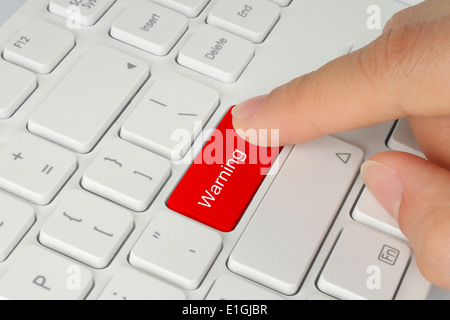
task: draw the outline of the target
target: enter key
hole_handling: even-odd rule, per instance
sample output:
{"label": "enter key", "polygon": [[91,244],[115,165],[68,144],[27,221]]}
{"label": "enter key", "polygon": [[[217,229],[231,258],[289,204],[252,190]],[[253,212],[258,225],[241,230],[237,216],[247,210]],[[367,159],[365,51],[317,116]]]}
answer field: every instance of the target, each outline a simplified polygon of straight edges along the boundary
{"label": "enter key", "polygon": [[[172,194],[167,203],[168,208],[204,224],[223,232],[231,232],[236,226],[268,172],[271,165],[279,154],[281,147],[270,148],[258,147],[249,143],[238,136],[233,128],[231,109],[225,116],[208,141]],[[257,134],[257,132],[247,132],[247,134]]]}

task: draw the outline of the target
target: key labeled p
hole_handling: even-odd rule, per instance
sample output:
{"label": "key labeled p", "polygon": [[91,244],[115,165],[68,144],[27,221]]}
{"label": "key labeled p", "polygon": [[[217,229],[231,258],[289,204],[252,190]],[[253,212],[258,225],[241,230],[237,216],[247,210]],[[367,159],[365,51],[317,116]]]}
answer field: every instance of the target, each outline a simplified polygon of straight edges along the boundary
{"label": "key labeled p", "polygon": [[48,291],[51,291],[51,288],[46,285],[47,283],[47,278],[45,276],[39,275],[33,279],[32,283]]}

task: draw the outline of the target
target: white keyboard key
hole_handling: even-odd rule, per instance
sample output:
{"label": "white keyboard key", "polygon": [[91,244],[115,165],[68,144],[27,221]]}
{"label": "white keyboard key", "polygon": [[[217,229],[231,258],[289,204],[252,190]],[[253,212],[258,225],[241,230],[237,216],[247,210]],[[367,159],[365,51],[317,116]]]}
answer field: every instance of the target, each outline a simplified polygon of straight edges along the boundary
{"label": "white keyboard key", "polygon": [[214,89],[174,73],[166,73],[159,78],[123,125],[121,131],[121,137],[137,145],[173,160],[180,160],[187,152],[195,139],[219,104],[219,93]]}
{"label": "white keyboard key", "polygon": [[133,145],[120,139],[114,139],[104,148],[84,174],[82,184],[84,188],[101,196],[135,211],[143,211],[147,209],[170,175],[171,170],[169,161],[161,157]]}
{"label": "white keyboard key", "polygon": [[117,39],[141,49],[160,56],[167,55],[176,43],[186,31],[188,26],[187,18],[180,14],[159,5],[146,1],[136,1],[112,24],[111,31],[111,36]]}
{"label": "white keyboard key", "polygon": [[424,1],[425,0],[397,0],[399,1],[406,4],[411,6],[416,5]]}
{"label": "white keyboard key", "polygon": [[9,255],[20,241],[33,224],[35,220],[35,216],[34,209],[30,206],[0,192],[0,262],[5,261]]}
{"label": "white keyboard key", "polygon": [[37,81],[35,75],[28,71],[6,62],[0,59],[0,119],[5,119],[10,118],[31,94],[33,93],[37,86]]}
{"label": "white keyboard key", "polygon": [[93,267],[98,269],[106,267],[115,255],[131,231],[134,225],[133,220],[133,216],[127,211],[118,206],[87,192],[76,190],[67,196],[42,227],[39,237],[42,244]]}
{"label": "white keyboard key", "polygon": [[209,2],[211,0],[154,0],[154,2],[164,5],[183,14],[188,17],[197,17]]}
{"label": "white keyboard key", "polygon": [[198,29],[183,47],[179,53],[177,62],[186,67],[226,83],[231,83],[236,81],[253,58],[255,49],[253,44],[249,41],[212,26],[208,25],[203,25]]}
{"label": "white keyboard key", "polygon": [[315,301],[332,301],[336,300],[336,299],[326,295],[320,294],[314,294],[314,295],[308,298],[308,300]]}
{"label": "white keyboard key", "polygon": [[332,137],[325,137],[315,141],[295,146],[260,205],[253,218],[231,255],[228,264],[231,270],[245,277],[288,295],[294,294],[299,288],[327,232],[359,170],[363,157],[362,150]]}
{"label": "white keyboard key", "polygon": [[116,0],[51,0],[49,6],[49,11],[55,14],[68,19],[67,27],[78,28],[82,25],[87,26],[92,26],[102,17],[115,1]]}
{"label": "white keyboard key", "polygon": [[417,142],[406,118],[403,118],[398,121],[388,141],[387,146],[392,150],[405,152],[414,154],[420,157],[425,158],[425,157],[418,143]]}
{"label": "white keyboard key", "polygon": [[41,74],[49,74],[63,59],[72,49],[75,45],[75,37],[70,31],[41,20],[33,20],[26,25],[7,45],[3,53],[4,59]]}
{"label": "white keyboard key", "polygon": [[122,268],[116,273],[102,293],[98,300],[140,300],[144,301],[149,300],[185,300],[186,298],[184,292],[161,281],[143,274],[130,268]]}
{"label": "white keyboard key", "polygon": [[76,170],[77,162],[75,155],[60,147],[30,134],[22,133],[13,138],[9,143],[0,150],[0,188],[19,196],[38,205],[48,205]]}
{"label": "white keyboard key", "polygon": [[229,275],[222,275],[217,279],[212,288],[208,294],[205,300],[282,300],[281,296],[279,296],[271,292],[264,288],[250,282],[250,281],[239,278],[235,276]]}
{"label": "white keyboard key", "polygon": [[406,237],[402,233],[399,228],[398,223],[379,203],[368,189],[365,187],[352,213],[352,216],[354,220],[373,228],[401,239],[407,241]]}
{"label": "white keyboard key", "polygon": [[342,232],[320,276],[318,283],[319,288],[324,292],[340,299],[358,300],[362,299],[375,300],[384,300],[393,299],[409,261],[411,253],[410,248],[406,244],[380,233],[359,225],[352,224],[347,226]]}
{"label": "white keyboard key", "polygon": [[171,212],[160,212],[151,222],[133,249],[130,255],[130,263],[134,266],[164,279],[188,290],[193,290],[199,287],[199,286],[221,249],[222,243],[220,235],[213,231]]}
{"label": "white keyboard key", "polygon": [[280,16],[280,8],[276,5],[270,2],[263,0],[220,0],[211,11],[208,16],[207,22],[216,26],[222,28],[256,43],[262,43],[278,20]]}
{"label": "white keyboard key", "polygon": [[0,299],[17,300],[81,300],[86,298],[93,285],[93,278],[91,272],[86,268],[77,264],[70,260],[37,246],[32,246],[25,249],[6,272],[0,280]]}
{"label": "white keyboard key", "polygon": [[289,5],[290,4],[292,0],[270,0],[273,2],[279,5],[280,6],[284,7]]}
{"label": "white keyboard key", "polygon": [[147,64],[137,59],[105,46],[97,46],[90,50],[59,84],[30,119],[28,125],[29,130],[48,139],[56,142],[79,153],[87,153],[93,148],[115,119],[142,85],[149,75],[149,70]]}

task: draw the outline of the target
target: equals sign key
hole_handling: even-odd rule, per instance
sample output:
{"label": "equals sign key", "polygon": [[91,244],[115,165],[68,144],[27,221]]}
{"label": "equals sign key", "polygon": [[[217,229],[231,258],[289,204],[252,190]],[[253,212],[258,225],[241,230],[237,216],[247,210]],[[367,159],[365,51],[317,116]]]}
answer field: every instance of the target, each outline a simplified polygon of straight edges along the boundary
{"label": "equals sign key", "polygon": [[45,175],[49,175],[52,171],[54,168],[54,167],[47,164],[43,169],[41,172],[47,174]]}

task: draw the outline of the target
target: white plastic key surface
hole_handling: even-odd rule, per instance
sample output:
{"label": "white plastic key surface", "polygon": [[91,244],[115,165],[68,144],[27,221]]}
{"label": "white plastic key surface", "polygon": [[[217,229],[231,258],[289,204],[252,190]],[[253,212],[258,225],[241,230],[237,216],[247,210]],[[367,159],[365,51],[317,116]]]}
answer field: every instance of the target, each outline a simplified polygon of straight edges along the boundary
{"label": "white plastic key surface", "polygon": [[290,4],[292,0],[269,0],[279,5],[280,6],[284,7],[289,5]]}
{"label": "white plastic key surface", "polygon": [[161,281],[130,268],[123,268],[116,272],[104,290],[98,300],[140,300],[144,301],[151,300],[185,300],[186,298],[184,292],[179,289]]}
{"label": "white plastic key surface", "polygon": [[206,123],[219,104],[219,93],[214,89],[174,73],[167,73],[160,76],[156,82],[134,110],[122,126],[121,133],[122,138],[146,149],[173,160],[179,160],[183,158]]}
{"label": "white plastic key surface", "polygon": [[75,44],[75,38],[72,32],[42,20],[32,20],[8,43],[4,50],[3,55],[5,59],[40,74],[48,74],[56,67],[71,50]]}
{"label": "white plastic key surface", "polygon": [[205,300],[282,300],[282,297],[275,294],[264,288],[245,279],[239,278],[235,276],[229,275],[223,275],[217,279],[207,296]]}
{"label": "white plastic key surface", "polygon": [[49,6],[49,11],[67,19],[67,27],[80,28],[81,25],[88,26],[94,25],[105,13],[116,0],[51,0]]}
{"label": "white plastic key surface", "polygon": [[154,0],[154,2],[164,5],[183,14],[188,17],[197,17],[199,14],[209,2],[211,0]]}
{"label": "white plastic key surface", "polygon": [[118,203],[134,211],[144,211],[150,204],[170,175],[170,162],[164,158],[142,149],[120,139],[114,139],[104,148],[84,174],[82,182],[83,187],[114,202]]}
{"label": "white plastic key surface", "polygon": [[76,190],[67,196],[42,227],[39,237],[42,244],[91,266],[95,268],[103,268],[107,266],[115,255],[131,231],[134,225],[133,220],[133,216],[126,210],[118,206],[87,192]]}
{"label": "white plastic key surface", "polygon": [[187,18],[180,14],[164,7],[147,1],[135,1],[117,20],[113,22],[111,29],[111,36],[126,43],[156,55],[162,56],[168,54],[187,29],[188,25]]}
{"label": "white plastic key surface", "polygon": [[28,124],[29,130],[48,139],[56,142],[79,153],[87,153],[93,148],[112,123],[148,77],[149,71],[147,64],[133,57],[105,46],[99,45],[90,50],[59,84],[31,117]]}
{"label": "white plastic key surface", "polygon": [[197,289],[216,258],[222,246],[222,241],[219,234],[203,226],[171,212],[161,212],[153,219],[133,249],[130,255],[130,263],[134,266],[162,278],[188,290],[192,290]]}
{"label": "white plastic key surface", "polygon": [[80,300],[85,299],[93,285],[93,277],[91,272],[87,268],[59,255],[37,246],[31,246],[24,249],[0,280],[0,299],[11,300]]}
{"label": "white plastic key surface", "polygon": [[325,137],[315,141],[295,146],[273,183],[231,255],[227,265],[231,270],[243,276],[288,295],[294,294],[299,288],[312,262],[358,171],[364,155],[360,149],[332,137]]}
{"label": "white plastic key surface", "polygon": [[360,197],[357,202],[352,214],[354,220],[378,230],[396,237],[403,240],[407,240],[399,228],[398,223],[381,205],[374,197],[370,191],[365,187]]}
{"label": "white plastic key surface", "polygon": [[35,220],[35,215],[34,210],[31,206],[4,194],[0,192],[0,262],[4,261],[16,246],[33,224]]}
{"label": "white plastic key surface", "polygon": [[399,119],[388,141],[387,146],[392,150],[410,153],[416,155],[420,157],[425,158],[425,156],[415,138],[410,126],[407,118]]}
{"label": "white plastic key surface", "polygon": [[388,300],[393,299],[410,259],[411,251],[408,245],[393,238],[360,225],[353,224],[345,227],[340,236],[318,280],[318,286],[324,292],[340,299],[358,300],[362,299],[375,300]]}
{"label": "white plastic key surface", "polygon": [[253,43],[230,33],[209,25],[202,25],[192,36],[179,52],[178,59],[178,63],[186,67],[228,84],[236,81],[253,58],[255,49]]}
{"label": "white plastic key surface", "polygon": [[10,118],[37,87],[37,81],[35,75],[30,72],[0,59],[0,119],[5,119]]}
{"label": "white plastic key surface", "polygon": [[276,5],[268,1],[262,0],[221,0],[213,7],[208,16],[207,22],[221,28],[254,42],[259,43],[263,42],[278,20],[280,16],[280,8]]}
{"label": "white plastic key surface", "polygon": [[0,149],[0,188],[19,196],[38,205],[47,205],[56,195],[76,170],[77,164],[77,160],[74,154],[62,148],[40,138],[27,133],[22,133],[11,139],[7,145]]}

